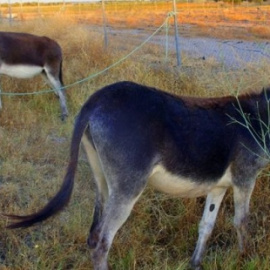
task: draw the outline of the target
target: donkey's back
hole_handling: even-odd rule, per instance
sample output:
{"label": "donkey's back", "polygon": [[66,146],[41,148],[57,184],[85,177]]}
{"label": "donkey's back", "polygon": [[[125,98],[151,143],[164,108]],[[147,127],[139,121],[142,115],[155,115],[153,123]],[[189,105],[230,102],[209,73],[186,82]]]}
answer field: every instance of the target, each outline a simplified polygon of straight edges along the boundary
{"label": "donkey's back", "polygon": [[[62,52],[61,48],[57,42],[45,36],[38,36],[26,33],[8,32],[0,32],[0,63],[8,65],[23,65],[39,66],[43,68],[46,64],[53,64],[58,66],[62,59]],[[19,77],[25,78],[26,75],[22,74],[15,74],[14,77]],[[28,77],[32,77],[30,73]]]}

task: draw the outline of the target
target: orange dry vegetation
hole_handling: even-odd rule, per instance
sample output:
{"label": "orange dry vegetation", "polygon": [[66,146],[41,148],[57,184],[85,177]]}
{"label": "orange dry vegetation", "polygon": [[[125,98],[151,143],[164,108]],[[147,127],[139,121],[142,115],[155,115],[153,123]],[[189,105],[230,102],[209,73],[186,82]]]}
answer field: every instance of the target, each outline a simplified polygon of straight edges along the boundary
{"label": "orange dry vegetation", "polygon": [[[178,19],[180,27],[180,31],[185,32],[184,28],[188,25],[190,34],[219,37],[222,38],[235,38],[250,39],[255,37],[260,38],[270,38],[270,7],[266,5],[264,6],[245,5],[237,6],[221,3],[177,3]],[[25,5],[12,7],[12,12],[17,19],[22,20],[29,20],[39,17],[43,18],[61,15],[67,16],[71,19],[86,23],[102,25],[104,20],[104,15],[105,14],[105,19],[108,25],[118,27],[132,27],[137,28],[156,27],[161,25],[169,12],[173,11],[173,6],[170,0],[165,2],[110,2],[105,4],[105,13],[103,11],[101,3],[83,4],[68,4],[29,6]],[[4,18],[8,18],[9,10],[7,6],[1,6],[0,11]],[[174,20],[171,20],[172,25]]]}

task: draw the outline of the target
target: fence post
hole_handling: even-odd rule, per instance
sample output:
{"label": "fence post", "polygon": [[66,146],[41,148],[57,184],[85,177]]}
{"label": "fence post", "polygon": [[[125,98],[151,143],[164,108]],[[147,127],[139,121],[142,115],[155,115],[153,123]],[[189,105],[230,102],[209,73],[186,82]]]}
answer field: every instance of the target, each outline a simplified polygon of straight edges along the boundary
{"label": "fence post", "polygon": [[105,4],[104,0],[102,0],[102,6],[103,20],[104,36],[104,44],[106,50],[108,46],[107,28],[107,21],[105,11]]}
{"label": "fence post", "polygon": [[12,22],[12,11],[11,4],[10,0],[9,0],[8,5],[9,9],[8,7],[9,13],[9,24],[13,23]]}
{"label": "fence post", "polygon": [[181,56],[179,48],[179,39],[178,30],[177,17],[177,13],[176,0],[173,0],[174,17],[175,34],[176,53],[177,55],[177,66],[180,66],[181,64]]}

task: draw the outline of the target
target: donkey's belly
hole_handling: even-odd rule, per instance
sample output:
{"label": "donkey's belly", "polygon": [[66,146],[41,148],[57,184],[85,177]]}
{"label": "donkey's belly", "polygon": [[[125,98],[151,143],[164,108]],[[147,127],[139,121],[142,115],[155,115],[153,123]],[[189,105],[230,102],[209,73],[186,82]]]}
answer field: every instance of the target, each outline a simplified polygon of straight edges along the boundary
{"label": "donkey's belly", "polygon": [[149,183],[156,189],[160,191],[174,196],[187,197],[195,197],[204,196],[208,194],[213,188],[220,187],[229,187],[231,184],[231,173],[229,167],[221,178],[216,181],[205,181],[205,182],[194,179],[185,178],[181,176],[176,175],[169,172],[162,166],[159,165],[154,168],[152,173],[149,178]]}
{"label": "donkey's belly", "polygon": [[19,64],[13,65],[9,64],[1,63],[0,68],[0,74],[4,74],[9,76],[12,77],[25,79],[27,78],[31,78],[41,73],[43,69],[43,67],[31,65]]}

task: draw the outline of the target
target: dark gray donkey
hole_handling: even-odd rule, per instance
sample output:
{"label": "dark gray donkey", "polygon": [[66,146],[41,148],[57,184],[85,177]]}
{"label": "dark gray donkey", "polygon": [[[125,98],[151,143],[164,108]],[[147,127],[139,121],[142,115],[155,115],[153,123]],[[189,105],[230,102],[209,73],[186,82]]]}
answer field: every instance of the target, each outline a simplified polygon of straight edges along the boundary
{"label": "dark gray donkey", "polygon": [[[21,78],[30,78],[41,73],[52,88],[59,97],[62,114],[63,121],[68,114],[64,92],[60,89],[63,87],[62,74],[62,55],[61,46],[53,40],[47,37],[41,37],[25,33],[0,32],[0,74],[4,74],[12,77]],[[1,106],[1,99],[0,101],[0,108]]]}
{"label": "dark gray donkey", "polygon": [[70,159],[65,178],[60,190],[44,208],[35,214],[24,216],[8,215],[18,222],[10,224],[9,228],[27,227],[44,220],[61,210],[68,202],[72,192],[80,145],[82,141],[95,176],[96,188],[96,199],[93,220],[88,241],[89,246],[93,249],[92,260],[95,270],[108,270],[107,258],[114,236],[129,216],[133,207],[148,183],[163,192],[182,197],[195,197],[207,195],[204,213],[199,228],[199,238],[191,262],[193,268],[200,269],[201,264],[207,241],[212,231],[221,202],[227,189],[232,186],[234,193],[235,212],[234,223],[238,236],[240,251],[245,251],[247,217],[249,210],[249,202],[258,172],[268,163],[268,153],[264,146],[269,147],[269,107],[270,89],[257,93],[237,97],[231,96],[216,98],[192,98],[175,96],[156,89],[129,82],[120,82],[105,87],[93,94],[83,106],[77,117],[71,142]]}

